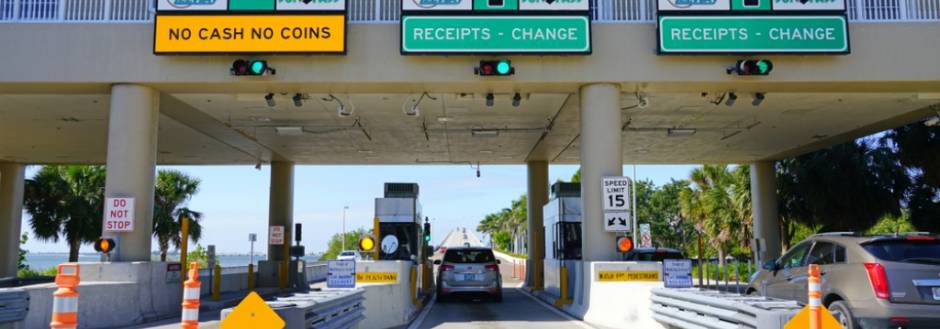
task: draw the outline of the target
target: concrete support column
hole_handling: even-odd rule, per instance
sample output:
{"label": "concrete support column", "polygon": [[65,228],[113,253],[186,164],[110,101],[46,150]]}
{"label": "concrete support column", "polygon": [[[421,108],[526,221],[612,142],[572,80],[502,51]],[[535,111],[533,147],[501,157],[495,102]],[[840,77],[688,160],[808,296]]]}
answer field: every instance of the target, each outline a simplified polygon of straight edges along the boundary
{"label": "concrete support column", "polygon": [[582,213],[582,257],[584,261],[610,261],[616,259],[615,248],[615,235],[605,231],[603,223],[602,176],[621,176],[623,167],[622,150],[621,116],[619,104],[620,94],[619,86],[612,84],[591,84],[580,87],[580,108],[581,130],[580,145]]}
{"label": "concrete support column", "polygon": [[0,278],[17,276],[17,272],[19,244],[21,231],[21,218],[23,206],[25,171],[25,166],[21,164],[2,162],[0,166],[0,242],[0,274]]}
{"label": "concrete support column", "polygon": [[527,163],[527,195],[528,237],[528,256],[526,269],[526,286],[536,290],[540,290],[544,288],[543,281],[544,239],[543,207],[548,201],[548,192],[549,188],[548,179],[548,161],[531,161]]}
{"label": "concrete support column", "polygon": [[285,234],[284,239],[285,245],[268,245],[268,261],[278,261],[289,260],[289,250],[287,249],[292,241],[293,217],[293,184],[294,164],[291,162],[271,162],[271,177],[269,199],[269,226],[284,226],[284,230]]}
{"label": "concrete support column", "polygon": [[781,254],[781,246],[777,196],[777,185],[773,161],[762,161],[751,164],[750,172],[751,178],[751,190],[753,225],[754,238],[759,239],[763,251],[758,253],[758,264],[778,258]]}
{"label": "concrete support column", "polygon": [[159,112],[159,93],[147,86],[125,84],[112,85],[109,120],[107,160],[107,174],[105,190],[105,197],[133,197],[135,202],[133,232],[103,232],[103,235],[119,237],[118,246],[110,260],[125,262],[151,260],[151,248],[154,194],[155,190],[155,166]]}

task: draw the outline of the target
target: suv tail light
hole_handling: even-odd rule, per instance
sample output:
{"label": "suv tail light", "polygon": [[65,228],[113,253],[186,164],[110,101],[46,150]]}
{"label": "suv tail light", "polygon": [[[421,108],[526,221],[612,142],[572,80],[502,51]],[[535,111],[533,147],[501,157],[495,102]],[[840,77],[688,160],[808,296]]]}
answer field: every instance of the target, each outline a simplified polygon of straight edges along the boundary
{"label": "suv tail light", "polygon": [[881,299],[888,300],[890,297],[885,269],[880,263],[863,263],[866,269],[876,298]]}
{"label": "suv tail light", "polygon": [[440,271],[442,272],[451,271],[455,269],[456,268],[452,265],[441,265],[440,267]]}
{"label": "suv tail light", "polygon": [[489,265],[485,265],[485,269],[489,271],[494,271],[499,272],[499,269],[497,265],[493,264],[487,264]]}

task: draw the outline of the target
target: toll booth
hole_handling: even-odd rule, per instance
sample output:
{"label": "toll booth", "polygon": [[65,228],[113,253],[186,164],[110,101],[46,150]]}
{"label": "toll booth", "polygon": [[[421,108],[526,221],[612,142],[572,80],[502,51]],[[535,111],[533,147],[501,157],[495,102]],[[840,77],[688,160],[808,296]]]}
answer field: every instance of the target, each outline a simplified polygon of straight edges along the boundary
{"label": "toll booth", "polygon": [[556,296],[560,296],[561,282],[561,268],[567,268],[567,284],[568,296],[572,296],[577,278],[574,269],[580,264],[581,256],[582,203],[581,196],[581,188],[579,183],[570,183],[558,182],[552,185],[550,201],[543,207],[543,219],[545,236],[544,265],[544,283],[545,291]]}
{"label": "toll booth", "polygon": [[422,238],[423,234],[421,205],[418,199],[419,186],[415,183],[385,183],[384,190],[384,198],[375,198],[375,215],[379,223],[379,235],[377,239],[379,250],[378,260],[404,260],[418,262],[425,258],[426,244]]}

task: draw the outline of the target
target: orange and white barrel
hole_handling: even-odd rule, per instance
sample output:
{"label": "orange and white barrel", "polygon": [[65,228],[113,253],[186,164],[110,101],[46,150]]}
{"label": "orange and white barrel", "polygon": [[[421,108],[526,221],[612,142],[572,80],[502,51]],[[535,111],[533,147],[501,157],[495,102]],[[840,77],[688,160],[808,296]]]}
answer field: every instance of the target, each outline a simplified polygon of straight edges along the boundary
{"label": "orange and white barrel", "polygon": [[808,298],[810,329],[819,329],[822,327],[821,322],[821,299],[822,295],[821,288],[821,282],[819,265],[815,264],[810,264],[808,271],[809,276],[808,279]]}
{"label": "orange and white barrel", "polygon": [[182,309],[182,313],[181,328],[186,329],[194,329],[198,328],[199,322],[200,292],[201,282],[199,281],[198,266],[198,262],[191,262],[189,269],[188,278],[184,283]]}
{"label": "orange and white barrel", "polygon": [[76,288],[79,283],[79,266],[75,263],[59,264],[55,282],[59,288],[53,294],[53,305],[52,318],[50,324],[50,328],[57,329],[72,329],[77,328],[78,318],[78,302],[79,294]]}

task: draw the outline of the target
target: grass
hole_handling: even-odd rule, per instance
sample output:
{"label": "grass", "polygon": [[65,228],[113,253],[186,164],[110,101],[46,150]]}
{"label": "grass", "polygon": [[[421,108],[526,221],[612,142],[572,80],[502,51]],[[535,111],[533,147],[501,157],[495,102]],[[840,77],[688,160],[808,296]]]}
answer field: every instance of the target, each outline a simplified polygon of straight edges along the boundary
{"label": "grass", "polygon": [[57,269],[54,267],[39,271],[28,269],[22,269],[18,270],[17,275],[20,278],[26,278],[49,277],[54,277],[57,273]]}

